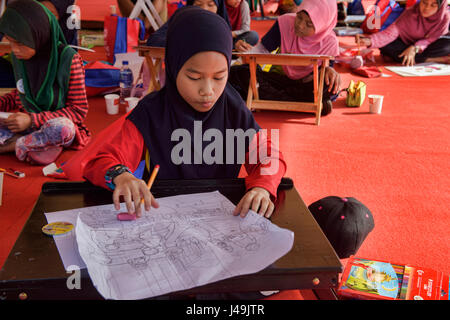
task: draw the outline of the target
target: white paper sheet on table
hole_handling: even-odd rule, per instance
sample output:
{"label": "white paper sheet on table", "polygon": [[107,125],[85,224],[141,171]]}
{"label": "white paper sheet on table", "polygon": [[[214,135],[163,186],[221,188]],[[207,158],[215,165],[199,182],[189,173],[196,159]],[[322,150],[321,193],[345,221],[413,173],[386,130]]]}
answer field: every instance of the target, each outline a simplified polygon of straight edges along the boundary
{"label": "white paper sheet on table", "polygon": [[251,210],[245,218],[231,215],[235,206],[225,197],[217,192],[185,195],[157,199],[161,207],[144,213],[142,218],[132,221],[117,221],[116,216],[117,212],[109,205],[77,209],[81,213],[76,224],[76,236],[79,251],[88,268],[89,275],[100,294],[106,299],[138,299],[151,297],[198,286],[239,275],[258,272],[271,264],[291,250],[293,244],[294,234],[289,230],[280,228]]}
{"label": "white paper sheet on table", "polygon": [[[75,231],[75,226],[73,230],[66,234],[53,237],[62,261],[64,266],[65,270],[69,271],[69,266],[76,266],[80,269],[87,268],[84,262],[79,254],[76,240]],[[85,208],[79,209],[60,211],[56,212],[45,213],[46,218],[48,223],[51,223],[60,221],[69,222],[76,226],[76,222],[79,214],[84,210],[89,210],[89,207]],[[108,206],[113,210],[113,206],[112,204]]]}
{"label": "white paper sheet on table", "polygon": [[413,66],[386,66],[385,68],[393,72],[405,77],[422,76],[441,76],[450,75],[450,65],[436,63],[428,62],[426,63],[417,64]]}

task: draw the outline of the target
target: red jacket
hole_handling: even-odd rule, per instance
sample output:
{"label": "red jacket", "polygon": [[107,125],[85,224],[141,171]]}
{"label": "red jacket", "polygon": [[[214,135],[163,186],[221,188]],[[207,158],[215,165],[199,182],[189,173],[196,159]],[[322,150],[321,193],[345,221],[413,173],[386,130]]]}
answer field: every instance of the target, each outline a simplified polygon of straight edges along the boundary
{"label": "red jacket", "polygon": [[[105,178],[106,171],[113,166],[120,164],[127,166],[130,170],[134,172],[141,161],[144,148],[144,140],[140,132],[130,120],[125,120],[122,125],[115,130],[116,134],[108,136],[107,141],[101,141],[102,145],[95,155],[86,165],[83,170],[83,176],[94,184],[102,187],[107,188]],[[276,198],[278,186],[286,170],[286,165],[283,159],[281,152],[271,157],[272,161],[278,161],[278,170],[270,175],[265,175],[261,174],[261,170],[270,166],[271,162],[266,165],[261,163],[253,164],[249,163],[249,151],[246,155],[246,162],[244,165],[248,175],[245,180],[247,190],[256,187],[261,187],[269,191],[273,198]],[[267,143],[267,149],[274,151],[273,146],[270,140],[258,139]],[[253,148],[250,152],[257,151],[255,148],[260,148],[256,144],[252,143]]]}

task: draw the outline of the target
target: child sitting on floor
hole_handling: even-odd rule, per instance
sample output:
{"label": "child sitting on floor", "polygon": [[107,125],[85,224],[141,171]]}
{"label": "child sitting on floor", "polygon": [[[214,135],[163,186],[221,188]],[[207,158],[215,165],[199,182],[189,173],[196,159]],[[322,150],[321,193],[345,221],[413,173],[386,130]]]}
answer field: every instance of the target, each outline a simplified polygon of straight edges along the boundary
{"label": "child sitting on floor", "polygon": [[88,110],[88,104],[86,98],[82,61],[80,55],[67,45],[57,21],[53,14],[41,4],[33,0],[17,0],[9,3],[4,13],[0,19],[0,31],[11,44],[13,66],[17,88],[12,92],[0,98],[0,111],[12,113],[6,118],[0,119],[0,153],[15,152],[19,160],[42,165],[50,164],[58,157],[63,148],[81,149],[87,144],[90,138],[90,133],[83,123]]}
{"label": "child sitting on floor", "polygon": [[[337,11],[336,0],[304,0],[299,7],[297,14],[291,13],[280,16],[258,45],[253,47],[242,41],[236,42],[235,46],[238,51],[243,52],[269,53],[279,48],[282,54],[313,54],[335,56],[339,54],[338,40],[333,30],[337,20]],[[257,77],[259,85],[259,93],[260,99],[267,100],[296,101],[313,101],[313,87],[312,66],[282,66],[282,69],[274,66],[269,72],[264,72],[258,65],[257,72]],[[329,65],[325,70],[325,80],[322,100],[323,104],[322,115],[329,114],[332,110],[332,95],[338,94],[340,83],[340,75]],[[230,82],[245,100],[248,92],[250,74],[248,65],[232,66],[230,73]]]}
{"label": "child sitting on floor", "polygon": [[[382,55],[402,64],[408,66],[428,61],[443,62],[449,63],[450,47],[450,41],[449,37],[441,37],[449,33],[449,28],[450,16],[446,0],[422,0],[413,6],[405,10],[399,18],[385,30],[374,34],[369,37],[359,37],[359,44],[371,48],[379,48]],[[358,37],[356,41],[358,44]]]}
{"label": "child sitting on floor", "polygon": [[[248,174],[245,181],[247,192],[236,207],[235,215],[245,216],[250,209],[269,218],[274,209],[273,201],[277,195],[277,189],[286,168],[281,154],[261,132],[260,128],[238,93],[227,82],[232,50],[232,38],[227,22],[217,15],[194,6],[178,9],[169,20],[165,60],[166,64],[166,82],[163,88],[146,96],[128,116],[121,126],[88,161],[84,169],[84,177],[94,184],[107,188],[114,189],[113,200],[116,210],[120,208],[119,197],[123,196],[129,213],[141,216],[141,199],[144,199],[145,211],[158,206],[143,180],[135,178],[133,174],[147,150],[149,154],[149,171],[160,164],[158,179],[178,179],[237,178],[243,163]],[[222,146],[214,147],[216,160],[206,158],[211,150],[211,145],[204,141],[196,142],[195,136],[205,137],[209,132],[222,136]],[[226,139],[230,131],[250,133],[243,144]],[[181,151],[176,141],[182,135],[187,135],[188,146]],[[252,157],[253,152],[261,148],[267,150],[265,159],[256,159]],[[239,160],[238,154],[245,155]]]}
{"label": "child sitting on floor", "polygon": [[257,32],[250,30],[250,22],[251,22],[249,6],[245,0],[225,0],[226,7],[232,30],[233,41],[234,43],[240,40],[242,40],[251,45],[255,45],[258,43],[259,37]]}
{"label": "child sitting on floor", "polygon": [[[211,12],[216,13],[220,16],[226,21],[230,28],[231,28],[227,12],[225,5],[225,0],[187,0],[186,6],[197,6],[203,9]],[[150,35],[147,40],[147,45],[154,47],[165,47],[168,27],[168,22],[166,22],[157,30]]]}

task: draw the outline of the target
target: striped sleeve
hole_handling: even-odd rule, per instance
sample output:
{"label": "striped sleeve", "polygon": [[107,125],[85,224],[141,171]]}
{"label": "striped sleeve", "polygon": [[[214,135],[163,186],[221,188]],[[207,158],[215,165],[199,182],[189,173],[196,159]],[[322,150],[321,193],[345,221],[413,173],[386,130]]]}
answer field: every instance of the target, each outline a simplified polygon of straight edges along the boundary
{"label": "striped sleeve", "polygon": [[9,112],[16,110],[18,110],[21,104],[17,104],[17,99],[19,99],[17,89],[14,89],[13,91],[3,96],[0,96],[0,111]]}
{"label": "striped sleeve", "polygon": [[77,53],[73,57],[70,74],[69,87],[64,108],[59,109],[55,111],[47,111],[31,114],[33,126],[36,128],[40,128],[45,122],[52,118],[63,117],[69,118],[74,124],[81,125],[84,121],[87,115],[88,109],[88,104],[85,87],[85,74],[83,69],[81,56]]}

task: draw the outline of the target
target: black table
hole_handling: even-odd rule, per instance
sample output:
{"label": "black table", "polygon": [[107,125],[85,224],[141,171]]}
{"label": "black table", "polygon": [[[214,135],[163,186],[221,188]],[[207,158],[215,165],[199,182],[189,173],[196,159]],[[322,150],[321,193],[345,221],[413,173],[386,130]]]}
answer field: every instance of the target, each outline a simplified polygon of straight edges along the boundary
{"label": "black table", "polygon": [[[31,214],[0,272],[0,299],[103,299],[92,284],[86,269],[81,270],[81,289],[68,289],[67,280],[72,274],[65,270],[53,238],[45,235],[40,230],[47,223],[44,213],[112,203],[112,193],[87,182],[52,182],[43,184],[41,193]],[[174,298],[206,293],[239,292],[269,290],[313,289],[319,299],[336,299],[334,290],[338,283],[338,275],[342,270],[342,266],[335,252],[294,187],[290,178],[283,178],[279,188],[275,211],[270,220],[278,226],[294,231],[295,236],[292,250],[267,268],[257,273],[230,278],[206,285],[170,294]],[[236,205],[245,191],[244,179],[226,179],[224,180],[212,180],[156,181],[152,188],[152,193],[158,197],[218,190]]]}

